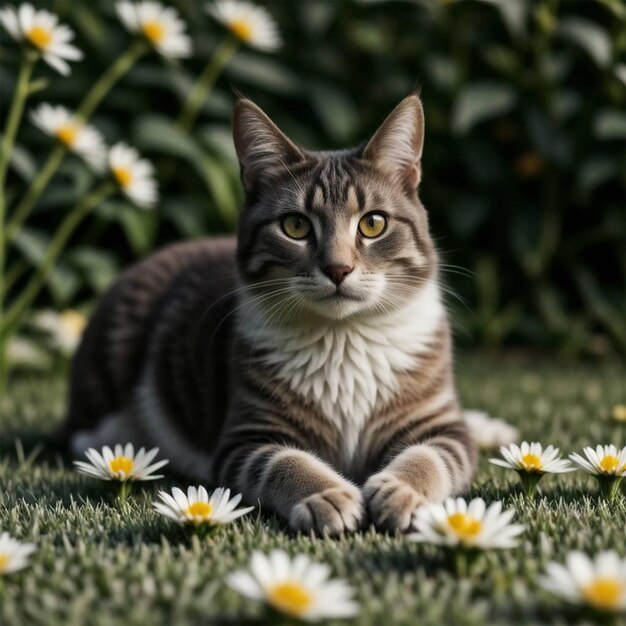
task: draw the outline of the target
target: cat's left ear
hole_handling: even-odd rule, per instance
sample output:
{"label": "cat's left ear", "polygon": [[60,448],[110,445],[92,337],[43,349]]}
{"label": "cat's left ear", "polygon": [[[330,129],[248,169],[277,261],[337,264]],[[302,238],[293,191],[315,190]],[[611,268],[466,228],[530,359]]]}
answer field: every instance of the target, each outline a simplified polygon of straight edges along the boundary
{"label": "cat's left ear", "polygon": [[363,154],[364,158],[371,161],[394,177],[408,190],[413,191],[418,187],[421,176],[421,160],[424,136],[424,117],[422,105],[417,95],[410,95],[400,102],[376,132],[365,148]]}

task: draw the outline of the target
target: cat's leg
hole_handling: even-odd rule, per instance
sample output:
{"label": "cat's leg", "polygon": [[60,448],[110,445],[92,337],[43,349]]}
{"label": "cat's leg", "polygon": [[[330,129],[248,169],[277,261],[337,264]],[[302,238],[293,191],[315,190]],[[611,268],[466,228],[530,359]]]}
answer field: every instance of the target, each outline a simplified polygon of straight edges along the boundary
{"label": "cat's leg", "polygon": [[383,469],[369,477],[363,489],[363,495],[371,520],[377,528],[392,530],[396,529],[407,530],[410,526],[415,509],[424,503],[440,501],[465,489],[470,482],[475,461],[475,451],[464,422],[459,419],[450,423],[447,419],[445,424],[428,428],[418,440],[408,437],[401,443],[394,439],[393,451],[384,456]]}
{"label": "cat's leg", "polygon": [[293,530],[307,533],[312,530],[318,533],[326,532],[335,535],[345,531],[354,531],[359,527],[364,513],[361,494],[359,489],[314,455],[300,449],[279,444],[269,443],[256,446],[246,445],[232,451],[225,457],[217,455],[220,479],[237,487],[249,502],[260,501],[261,505],[275,512],[288,521]]}

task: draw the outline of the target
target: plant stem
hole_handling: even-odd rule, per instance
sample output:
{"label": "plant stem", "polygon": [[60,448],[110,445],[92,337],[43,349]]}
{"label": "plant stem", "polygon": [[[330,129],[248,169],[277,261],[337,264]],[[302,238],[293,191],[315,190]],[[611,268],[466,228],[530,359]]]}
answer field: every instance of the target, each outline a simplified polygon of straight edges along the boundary
{"label": "plant stem", "polygon": [[527,498],[530,500],[534,499],[537,489],[538,484],[542,478],[544,474],[533,472],[528,472],[521,470],[518,473],[522,486],[522,488]]}
{"label": "plant stem", "polygon": [[122,481],[120,485],[119,500],[124,503],[127,499],[131,489],[131,486],[130,481],[126,480]]}
{"label": "plant stem", "polygon": [[176,126],[185,132],[189,132],[195,124],[201,107],[220,74],[239,46],[239,41],[233,37],[229,36],[222,41],[193,86],[185,102],[182,110],[176,121]]}
{"label": "plant stem", "polygon": [[138,38],[124,51],[92,87],[79,106],[76,112],[76,117],[85,122],[89,119],[102,100],[123,75],[148,51],[149,47],[147,43],[144,39]]}
{"label": "plant stem", "polygon": [[55,146],[49,155],[46,161],[13,213],[12,217],[8,223],[3,237],[6,243],[12,241],[46,187],[62,161],[67,151],[66,146],[59,142]]}
{"label": "plant stem", "polygon": [[45,282],[54,264],[62,252],[67,242],[77,227],[90,210],[101,202],[115,191],[116,187],[113,181],[107,180],[95,188],[78,203],[65,217],[54,236],[42,261],[19,297],[7,311],[6,315],[0,324],[0,342],[7,341],[8,337],[14,332],[27,308],[34,302]]}
{"label": "plant stem", "polygon": [[[136,39],[115,61],[93,86],[76,111],[76,117],[84,123],[88,120],[102,100],[113,87],[118,80],[135,64],[140,57],[148,51],[148,44],[142,39]],[[27,218],[60,165],[67,152],[67,147],[59,142],[54,147],[43,167],[18,205],[4,235],[5,241],[11,241]]]}
{"label": "plant stem", "polygon": [[[30,51],[24,51],[12,102],[7,119],[6,127],[0,146],[0,230],[4,230],[6,207],[6,194],[5,185],[8,166],[19,124],[22,117],[24,107],[29,91],[29,81],[39,55],[34,54]],[[4,286],[5,246],[4,239],[0,236],[0,324],[4,318],[4,308],[5,290]],[[8,370],[6,350],[6,343],[0,335],[0,395],[3,395],[6,385]]]}
{"label": "plant stem", "polygon": [[599,488],[601,496],[609,501],[615,500],[620,491],[620,487],[623,477],[621,476],[613,476],[597,475],[596,478]]}

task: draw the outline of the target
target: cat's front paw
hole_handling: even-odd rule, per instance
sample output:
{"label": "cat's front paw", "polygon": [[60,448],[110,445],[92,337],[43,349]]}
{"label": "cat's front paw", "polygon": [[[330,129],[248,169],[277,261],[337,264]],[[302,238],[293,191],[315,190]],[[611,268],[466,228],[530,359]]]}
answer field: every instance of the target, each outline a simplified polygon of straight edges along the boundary
{"label": "cat's front paw", "polygon": [[363,496],[371,520],[377,529],[384,530],[399,530],[404,531],[409,530],[415,509],[426,502],[425,498],[408,484],[398,478],[392,472],[381,472],[370,477],[363,488]]}
{"label": "cat's front paw", "polygon": [[314,494],[302,500],[292,509],[289,519],[289,524],[293,530],[307,533],[312,530],[321,535],[325,531],[332,535],[336,535],[346,531],[358,530],[364,514],[361,495],[358,489],[351,485],[344,487],[329,488],[323,491]]}

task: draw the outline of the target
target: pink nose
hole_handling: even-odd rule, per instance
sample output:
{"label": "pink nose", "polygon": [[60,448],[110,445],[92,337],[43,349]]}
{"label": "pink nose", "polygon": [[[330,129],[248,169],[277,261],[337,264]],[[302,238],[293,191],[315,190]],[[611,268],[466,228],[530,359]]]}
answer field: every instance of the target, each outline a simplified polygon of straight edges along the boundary
{"label": "pink nose", "polygon": [[346,276],[352,272],[354,268],[346,265],[329,265],[323,268],[324,274],[328,276],[337,286],[344,280]]}

